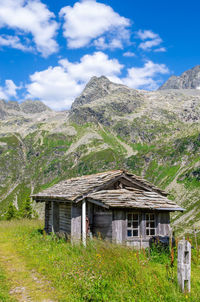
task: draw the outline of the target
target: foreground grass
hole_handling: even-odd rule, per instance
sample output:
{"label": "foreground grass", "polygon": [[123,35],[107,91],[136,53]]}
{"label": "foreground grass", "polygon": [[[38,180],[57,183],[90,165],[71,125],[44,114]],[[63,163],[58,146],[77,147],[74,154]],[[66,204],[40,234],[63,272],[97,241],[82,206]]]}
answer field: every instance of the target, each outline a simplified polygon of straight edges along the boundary
{"label": "foreground grass", "polygon": [[89,242],[86,249],[81,245],[72,245],[56,238],[52,236],[47,236],[38,230],[44,226],[38,221],[12,221],[12,222],[0,222],[0,246],[9,240],[10,247],[14,248],[17,254],[23,259],[28,271],[35,270],[39,274],[44,276],[51,284],[54,289],[57,301],[132,301],[166,301],[200,301],[200,265],[195,254],[192,270],[192,290],[190,294],[184,294],[180,292],[176,280],[176,268],[170,273],[166,271],[166,265],[170,261],[164,256],[160,259],[153,257],[149,260],[144,251],[138,252],[128,248],[96,240]]}
{"label": "foreground grass", "polygon": [[8,284],[8,281],[6,277],[5,273],[2,268],[1,266],[0,269],[0,301],[3,302],[14,302],[15,300],[11,298],[9,294],[10,288],[10,284]]}

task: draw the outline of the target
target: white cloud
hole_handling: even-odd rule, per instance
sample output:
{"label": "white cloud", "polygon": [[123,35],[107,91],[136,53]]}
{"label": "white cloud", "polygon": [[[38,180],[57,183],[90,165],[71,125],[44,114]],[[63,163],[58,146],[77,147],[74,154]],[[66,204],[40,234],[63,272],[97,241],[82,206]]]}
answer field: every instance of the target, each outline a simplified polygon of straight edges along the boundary
{"label": "white cloud", "polygon": [[147,61],[144,65],[143,67],[137,67],[129,68],[127,77],[122,79],[124,84],[125,84],[130,87],[138,89],[139,88],[150,90],[158,89],[159,85],[159,79],[156,77],[160,74],[165,74],[169,73],[169,71],[165,64],[157,64],[151,61]]}
{"label": "white cloud", "polygon": [[152,40],[150,40],[140,43],[139,48],[140,48],[144,50],[149,50],[153,47],[160,45],[162,43],[162,39],[158,38]]}
{"label": "white cloud", "polygon": [[107,42],[106,41],[105,37],[102,37],[98,38],[98,39],[94,41],[94,46],[99,49],[106,50],[104,49],[108,49],[112,50],[118,48],[122,49],[123,47],[122,41],[119,39],[113,38],[111,41]]}
{"label": "white cloud", "polygon": [[159,37],[159,35],[155,33],[150,30],[139,30],[136,34],[136,36],[142,40],[150,39],[154,39]]}
{"label": "white cloud", "polygon": [[[0,28],[6,27],[14,30],[19,31],[24,34],[32,34],[37,50],[42,53],[45,57],[57,51],[58,45],[54,39],[58,25],[53,19],[54,18],[54,14],[48,10],[45,4],[41,3],[40,0],[0,0]],[[10,39],[10,45],[11,47],[13,42],[12,43]],[[20,47],[19,44],[18,42],[18,47]],[[15,43],[12,45],[17,45]]]}
{"label": "white cloud", "polygon": [[154,52],[166,52],[166,48],[165,47],[162,47],[154,49]]}
{"label": "white cloud", "polygon": [[135,53],[129,51],[124,53],[123,52],[123,56],[128,57],[135,57],[136,56]]}
{"label": "white cloud", "polygon": [[[109,6],[102,3],[99,3],[94,0],[84,0],[86,1],[76,2],[73,7],[69,6],[63,7],[60,12],[60,16],[64,18],[63,33],[67,40],[68,46],[70,48],[78,48],[83,47],[89,45],[93,41],[95,45],[102,49],[109,48],[111,43],[113,48],[120,48],[123,41],[128,41],[130,36],[129,30],[126,28],[131,25],[129,19],[122,17],[117,13]],[[105,43],[105,35],[109,42]],[[93,40],[97,39],[96,41]]]}
{"label": "white cloud", "polygon": [[110,59],[107,55],[102,52],[95,52],[94,54],[83,56],[79,62],[70,62],[66,59],[59,60],[59,65],[55,67],[49,67],[48,69],[32,74],[30,77],[31,82],[26,87],[29,94],[28,97],[40,99],[47,105],[53,109],[58,110],[69,108],[73,101],[82,91],[86,84],[92,76],[107,76],[111,81],[123,84],[136,89],[149,89],[147,90],[156,89],[159,85],[159,75],[165,74],[169,72],[168,68],[163,64],[157,64],[150,61],[146,62],[143,67],[135,67],[127,69],[127,77],[121,77],[121,72],[124,67],[117,59]]}
{"label": "white cloud", "polygon": [[24,51],[33,51],[33,48],[30,46],[23,45],[20,40],[18,36],[3,35],[1,36],[0,37],[0,47],[10,47]]}
{"label": "white cloud", "polygon": [[[139,44],[139,48],[143,49],[145,51],[149,51],[153,48],[161,44],[163,41],[158,34],[153,32],[154,31],[148,30],[140,30],[136,33],[136,37],[142,40],[143,42]],[[153,51],[157,52],[163,52],[167,50],[163,47],[159,47],[161,48],[156,48],[158,49]]]}
{"label": "white cloud", "polygon": [[50,67],[45,70],[40,72],[36,72],[30,76],[31,83],[27,86],[28,96],[32,98],[38,98],[42,100],[47,105],[53,109],[57,110],[69,108],[75,97],[79,95],[83,89],[85,85],[92,76],[99,76],[103,75],[108,76],[110,80],[120,82],[118,77],[124,65],[119,64],[118,60],[114,59],[109,59],[107,55],[101,52],[97,52],[92,55],[86,55],[81,58],[80,62],[72,63],[65,59],[59,61],[59,66],[54,67]]}
{"label": "white cloud", "polygon": [[19,89],[22,87],[17,87],[13,81],[11,80],[6,80],[5,83],[4,87],[0,86],[0,98],[3,99],[7,100],[8,99],[11,97],[17,97],[17,89]]}

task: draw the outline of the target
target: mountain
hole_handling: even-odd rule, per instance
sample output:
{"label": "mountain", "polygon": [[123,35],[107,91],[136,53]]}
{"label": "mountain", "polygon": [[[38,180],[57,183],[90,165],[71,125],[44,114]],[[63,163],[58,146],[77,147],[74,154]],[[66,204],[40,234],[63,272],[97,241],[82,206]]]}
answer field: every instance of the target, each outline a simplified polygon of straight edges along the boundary
{"label": "mountain", "polygon": [[159,89],[159,90],[170,89],[200,89],[200,65],[197,65],[197,66],[184,72],[179,76],[171,76]]}
{"label": "mountain", "polygon": [[170,193],[170,197],[183,207],[186,208],[186,212],[173,215],[174,226],[181,232],[186,231],[191,231],[194,223],[200,224],[200,91],[193,89],[162,90],[151,92],[133,89],[111,82],[105,77],[93,77],[86,86],[83,92],[74,102],[70,111],[56,112],[45,107],[36,111],[32,109],[34,101],[24,105],[15,103],[0,103],[3,111],[0,124],[0,215],[4,214],[10,202],[14,202],[16,207],[20,207],[23,201],[33,192],[37,192],[54,184],[65,178],[108,170],[123,168],[142,176]]}
{"label": "mountain", "polygon": [[52,110],[43,103],[41,101],[37,101],[27,100],[20,104],[14,101],[9,101],[7,102],[3,100],[0,100],[0,119],[4,119],[9,116],[23,116],[24,113],[31,113],[29,114],[36,113],[40,113],[46,111],[50,111]]}

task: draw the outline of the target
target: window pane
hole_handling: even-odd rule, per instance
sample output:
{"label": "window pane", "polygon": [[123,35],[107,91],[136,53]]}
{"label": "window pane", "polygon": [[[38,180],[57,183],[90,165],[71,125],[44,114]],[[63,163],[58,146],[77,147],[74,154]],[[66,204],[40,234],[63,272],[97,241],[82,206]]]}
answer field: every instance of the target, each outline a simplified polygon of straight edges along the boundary
{"label": "window pane", "polygon": [[155,223],[153,222],[151,222],[150,225],[151,228],[154,228],[155,227]]}
{"label": "window pane", "polygon": [[150,214],[150,220],[154,220],[154,214]]}
{"label": "window pane", "polygon": [[133,236],[138,236],[138,230],[133,230]]}
{"label": "window pane", "polygon": [[132,231],[131,230],[127,230],[127,236],[130,237],[132,236]]}
{"label": "window pane", "polygon": [[148,222],[146,222],[146,227],[148,227],[149,229],[150,223]]}
{"label": "window pane", "polygon": [[131,222],[128,221],[128,227],[131,227]]}
{"label": "window pane", "polygon": [[146,220],[149,220],[149,214],[146,214]]}
{"label": "window pane", "polygon": [[155,229],[151,229],[150,232],[151,235],[155,235]]}
{"label": "window pane", "polygon": [[133,220],[138,220],[138,214],[133,214]]}
{"label": "window pane", "polygon": [[137,222],[133,222],[133,228],[138,228],[138,222],[136,221]]}
{"label": "window pane", "polygon": [[131,221],[132,219],[132,214],[128,214],[128,220]]}
{"label": "window pane", "polygon": [[146,229],[146,235],[149,235],[149,229]]}

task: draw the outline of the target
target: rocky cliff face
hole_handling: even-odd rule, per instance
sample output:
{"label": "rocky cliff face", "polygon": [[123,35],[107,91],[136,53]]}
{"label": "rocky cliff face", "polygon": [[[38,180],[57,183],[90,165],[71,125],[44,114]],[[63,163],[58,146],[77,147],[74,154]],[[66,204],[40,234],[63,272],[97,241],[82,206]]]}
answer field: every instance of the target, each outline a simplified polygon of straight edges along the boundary
{"label": "rocky cliff face", "polygon": [[[173,90],[161,90],[153,92],[134,90],[122,85],[114,84],[104,77],[97,78],[93,77],[81,95],[75,101],[70,112],[54,112],[37,105],[33,102],[23,104],[0,102],[0,109],[1,115],[0,126],[0,216],[5,213],[8,203],[13,201],[19,208],[21,203],[32,192],[36,192],[53,184],[64,178],[118,168],[124,168],[144,177],[164,189],[168,190],[170,197],[187,209],[185,213],[174,216],[174,225],[181,230],[191,230],[194,223],[199,223],[200,197],[199,183],[200,167],[200,91],[191,89]],[[41,110],[40,115],[35,111]],[[33,109],[35,104],[38,109]]]}
{"label": "rocky cliff face", "polygon": [[184,72],[179,76],[171,76],[159,89],[159,90],[168,89],[200,89],[200,65],[198,65],[193,68]]}
{"label": "rocky cliff face", "polygon": [[111,94],[115,93],[119,93],[124,91],[125,93],[129,90],[131,90],[129,88],[123,85],[116,84],[110,81],[109,80],[109,79],[104,76],[99,77],[93,76],[86,86],[84,90],[79,97],[76,98],[72,105],[72,109],[76,109],[75,108],[85,104],[88,104],[98,99],[103,98]]}
{"label": "rocky cliff face", "polygon": [[39,113],[47,111],[51,111],[52,110],[45,105],[45,104],[40,101],[35,101],[29,100],[22,102],[24,103],[18,104],[17,102],[13,101],[9,101],[7,102],[3,100],[0,100],[0,119],[4,119],[9,116],[23,116],[24,113],[31,114],[35,113]]}

